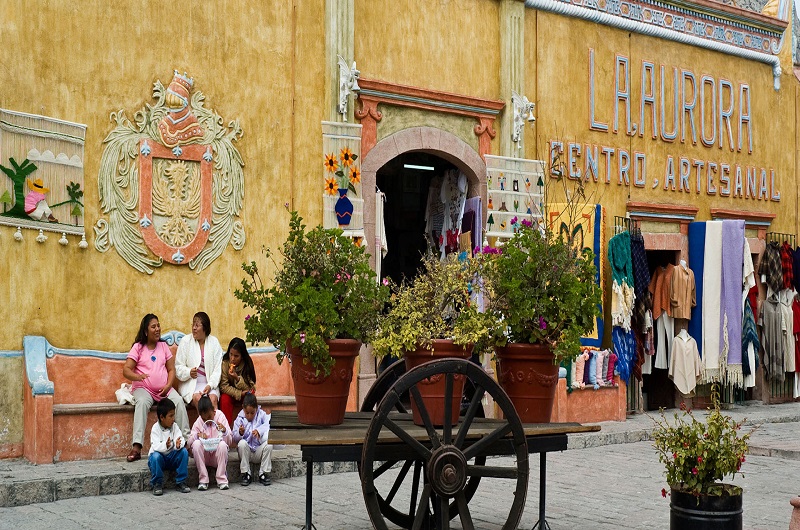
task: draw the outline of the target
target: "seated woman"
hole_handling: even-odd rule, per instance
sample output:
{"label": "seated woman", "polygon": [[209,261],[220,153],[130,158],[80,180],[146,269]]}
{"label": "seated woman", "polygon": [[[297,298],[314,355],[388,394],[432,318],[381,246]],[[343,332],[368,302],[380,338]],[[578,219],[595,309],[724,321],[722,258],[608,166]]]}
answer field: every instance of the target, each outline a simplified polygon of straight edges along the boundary
{"label": "seated woman", "polygon": [[127,458],[130,463],[140,459],[144,434],[148,413],[154,402],[158,402],[165,398],[170,399],[175,405],[175,419],[185,438],[189,438],[190,426],[183,399],[172,387],[175,374],[175,360],[165,342],[161,340],[161,331],[158,317],[153,314],[146,314],[142,320],[134,342],[123,367],[123,376],[132,382],[131,388],[135,403],[132,443],[132,449]]}
{"label": "seated woman", "polygon": [[210,335],[211,329],[210,319],[205,312],[198,312],[193,317],[191,334],[183,337],[179,344],[176,356],[175,367],[177,378],[182,382],[179,387],[179,393],[187,404],[191,402],[196,407],[199,399],[203,394],[208,394],[215,409],[218,405],[219,392],[218,388],[220,380],[223,351],[216,337]]}
{"label": "seated woman", "polygon": [[236,336],[230,342],[227,351],[223,357],[220,384],[221,395],[219,408],[224,414],[231,425],[242,406],[243,396],[247,393],[255,393],[256,374],[253,362],[247,350],[244,340]]}

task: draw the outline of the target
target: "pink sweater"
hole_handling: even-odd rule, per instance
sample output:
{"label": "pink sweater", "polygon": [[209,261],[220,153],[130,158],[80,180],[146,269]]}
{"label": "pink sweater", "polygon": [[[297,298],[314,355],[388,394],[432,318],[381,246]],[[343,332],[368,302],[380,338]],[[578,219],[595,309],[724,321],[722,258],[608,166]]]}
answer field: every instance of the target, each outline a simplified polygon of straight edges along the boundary
{"label": "pink sweater", "polygon": [[[196,440],[200,439],[199,434],[203,433],[208,438],[214,438],[221,437],[223,442],[229,447],[232,445],[232,436],[231,429],[225,416],[220,410],[216,410],[214,415],[213,424],[210,420],[208,424],[199,416],[193,425],[187,445],[191,447]],[[221,434],[217,427],[217,422],[225,427],[225,433]]]}

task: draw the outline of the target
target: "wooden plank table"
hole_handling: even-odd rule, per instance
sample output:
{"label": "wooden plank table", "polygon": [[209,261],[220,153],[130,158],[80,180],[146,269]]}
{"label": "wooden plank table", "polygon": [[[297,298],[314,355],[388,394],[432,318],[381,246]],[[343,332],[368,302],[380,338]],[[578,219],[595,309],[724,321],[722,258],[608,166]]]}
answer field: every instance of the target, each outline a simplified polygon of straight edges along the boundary
{"label": "wooden plank table", "polygon": [[[299,423],[296,411],[272,411],[269,441],[274,445],[300,445],[303,461],[307,463],[306,490],[306,519],[304,529],[316,528],[312,525],[313,467],[314,462],[360,462],[366,433],[374,414],[370,412],[356,412],[346,413],[343,424],[335,426],[310,426]],[[545,516],[546,452],[566,450],[568,434],[599,431],[600,426],[587,426],[576,423],[553,423],[549,424],[523,424],[529,453],[540,453],[540,490],[539,521],[536,526],[546,527]],[[389,430],[384,429],[380,433],[376,450],[376,460],[414,460],[417,456]],[[476,442],[483,436],[503,425],[504,420],[475,418],[467,438],[467,444]],[[410,414],[397,413],[389,414],[392,420],[404,426],[404,430],[424,444],[431,440],[425,428],[414,425]],[[500,440],[481,453],[490,456],[514,454],[510,440]]]}

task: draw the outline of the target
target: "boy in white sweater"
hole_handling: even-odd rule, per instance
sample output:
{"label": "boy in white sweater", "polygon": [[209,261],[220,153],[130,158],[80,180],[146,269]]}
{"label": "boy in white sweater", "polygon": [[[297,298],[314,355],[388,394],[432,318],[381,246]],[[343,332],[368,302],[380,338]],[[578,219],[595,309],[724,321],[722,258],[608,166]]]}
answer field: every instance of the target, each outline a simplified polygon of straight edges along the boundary
{"label": "boy in white sweater", "polygon": [[191,489],[185,484],[188,477],[188,451],[180,428],[175,422],[175,405],[170,399],[162,399],[157,406],[158,421],[152,426],[148,462],[151,473],[151,485],[155,496],[163,495],[163,475],[165,470],[174,470],[176,474],[176,490],[182,493],[188,493]]}

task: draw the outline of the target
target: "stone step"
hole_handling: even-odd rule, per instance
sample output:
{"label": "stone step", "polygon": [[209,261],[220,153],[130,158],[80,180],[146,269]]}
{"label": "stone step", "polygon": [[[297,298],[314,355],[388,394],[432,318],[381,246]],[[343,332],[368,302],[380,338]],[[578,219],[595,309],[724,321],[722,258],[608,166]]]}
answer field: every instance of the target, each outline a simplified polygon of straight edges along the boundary
{"label": "stone step", "polygon": [[[141,460],[130,464],[124,459],[114,459],[91,461],[65,462],[45,465],[33,465],[24,460],[0,460],[0,508],[48,502],[79,497],[149,491],[150,474],[145,454]],[[291,477],[305,476],[306,464],[302,461],[299,448],[288,445],[285,449],[273,450],[271,480],[275,481]],[[357,467],[354,462],[314,463],[314,474],[319,475],[340,472],[356,471]],[[239,457],[235,451],[230,451],[227,469],[229,481],[232,488],[240,487]],[[198,474],[194,459],[190,457],[188,485],[194,489],[198,484]],[[257,480],[258,464],[252,464],[251,471],[254,481],[249,487],[262,487]],[[174,487],[174,474],[170,472],[165,479],[165,489]],[[211,488],[217,488],[213,469],[209,469]]]}

